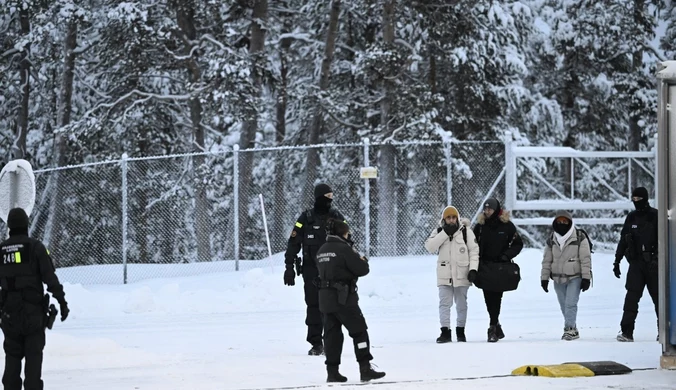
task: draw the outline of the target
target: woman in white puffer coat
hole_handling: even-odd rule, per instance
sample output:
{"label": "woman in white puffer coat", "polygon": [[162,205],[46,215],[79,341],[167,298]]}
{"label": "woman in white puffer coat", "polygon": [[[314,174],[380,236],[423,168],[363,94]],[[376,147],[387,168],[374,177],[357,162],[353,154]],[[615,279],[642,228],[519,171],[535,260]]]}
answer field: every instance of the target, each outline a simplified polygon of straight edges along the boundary
{"label": "woman in white puffer coat", "polygon": [[425,248],[432,254],[438,253],[437,268],[437,284],[439,291],[439,313],[441,328],[441,334],[436,343],[444,343],[453,341],[450,329],[451,315],[451,309],[455,300],[457,317],[456,335],[459,342],[466,342],[465,327],[467,315],[467,291],[476,277],[479,263],[479,247],[473,232],[469,227],[470,221],[464,218],[460,219],[457,209],[451,205],[443,209],[442,218],[439,227],[434,229],[425,243]]}

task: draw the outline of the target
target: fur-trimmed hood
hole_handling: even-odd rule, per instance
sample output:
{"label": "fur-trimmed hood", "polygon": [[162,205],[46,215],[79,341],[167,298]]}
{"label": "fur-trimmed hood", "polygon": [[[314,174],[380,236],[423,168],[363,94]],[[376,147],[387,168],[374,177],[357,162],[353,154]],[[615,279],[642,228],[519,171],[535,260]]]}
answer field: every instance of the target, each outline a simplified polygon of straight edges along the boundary
{"label": "fur-trimmed hood", "polygon": [[[502,210],[498,211],[499,215],[498,217],[500,222],[505,223],[509,222],[511,218],[511,212],[506,210]],[[482,211],[477,218],[477,223],[483,225],[486,221],[486,217],[485,215]]]}

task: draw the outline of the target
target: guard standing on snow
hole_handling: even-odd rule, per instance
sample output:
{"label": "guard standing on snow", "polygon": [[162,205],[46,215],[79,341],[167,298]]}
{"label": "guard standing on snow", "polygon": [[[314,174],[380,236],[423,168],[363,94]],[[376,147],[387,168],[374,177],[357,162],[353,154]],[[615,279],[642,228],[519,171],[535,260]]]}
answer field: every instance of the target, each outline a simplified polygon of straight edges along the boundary
{"label": "guard standing on snow", "polygon": [[353,248],[353,244],[349,239],[349,227],[345,223],[338,220],[330,220],[328,229],[329,233],[326,243],[317,251],[317,260],[321,286],[319,293],[319,305],[324,321],[324,338],[327,372],[327,382],[346,382],[347,378],[341,375],[338,369],[340,364],[344,338],[341,327],[345,326],[353,340],[355,355],[359,364],[361,380],[368,381],[384,377],[386,373],[374,371],[370,363],[373,358],[370,352],[370,344],[366,323],[358,303],[357,284],[357,279],[368,274],[369,270],[368,260],[357,253]]}
{"label": "guard standing on snow", "polygon": [[[329,218],[334,218],[342,221],[344,219],[341,213],[332,207],[333,193],[331,187],[326,184],[318,184],[314,189],[314,196],[315,200],[314,207],[303,212],[298,218],[289,237],[285,254],[285,260],[284,285],[294,286],[296,273],[303,276],[305,301],[307,309],[305,322],[308,328],[307,335],[307,340],[312,346],[308,353],[312,356],[322,355],[324,351],[322,340],[322,317],[319,310],[318,293],[318,274],[316,262],[316,254],[321,245],[326,242],[326,223]],[[302,246],[303,252],[302,262],[297,256]]]}
{"label": "guard standing on snow", "polygon": [[43,389],[42,372],[43,351],[45,344],[49,296],[44,293],[43,283],[47,285],[47,289],[60,304],[62,322],[66,319],[69,312],[63,288],[55,273],[55,269],[48,251],[41,242],[28,236],[29,221],[26,212],[20,208],[14,208],[8,213],[7,223],[10,237],[0,244],[0,285],[2,289],[0,295],[1,327],[4,334],[5,368],[2,381],[6,390],[20,390],[22,386],[21,372],[23,359],[25,358],[25,380],[23,384],[25,389]]}
{"label": "guard standing on snow", "polygon": [[658,217],[657,210],[649,205],[647,188],[639,187],[632,192],[632,201],[635,207],[626,217],[621,233],[621,237],[616,250],[613,272],[618,279],[621,277],[620,264],[623,256],[627,258],[629,265],[625,285],[626,293],[621,324],[621,330],[616,339],[622,342],[633,341],[633,333],[638,310],[638,305],[646,286],[654,304],[656,313],[659,317],[658,294],[658,284],[659,286],[657,253],[658,235]]}

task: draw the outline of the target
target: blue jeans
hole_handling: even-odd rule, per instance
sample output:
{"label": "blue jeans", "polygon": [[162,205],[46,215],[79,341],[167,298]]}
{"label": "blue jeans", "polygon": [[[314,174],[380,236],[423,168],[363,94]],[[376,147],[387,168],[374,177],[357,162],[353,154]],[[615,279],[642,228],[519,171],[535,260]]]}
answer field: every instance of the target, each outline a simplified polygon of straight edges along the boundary
{"label": "blue jeans", "polygon": [[554,282],[554,286],[563,316],[564,316],[564,324],[565,328],[576,328],[576,320],[578,308],[578,303],[581,291],[581,277],[577,277],[573,279],[569,279],[566,283],[558,283]]}

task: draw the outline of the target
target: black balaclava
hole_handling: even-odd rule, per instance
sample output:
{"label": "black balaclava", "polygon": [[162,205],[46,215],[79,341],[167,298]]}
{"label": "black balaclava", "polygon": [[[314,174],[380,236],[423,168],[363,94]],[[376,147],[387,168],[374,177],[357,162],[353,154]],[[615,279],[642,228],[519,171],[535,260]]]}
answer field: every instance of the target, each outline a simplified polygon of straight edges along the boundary
{"label": "black balaclava", "polygon": [[647,189],[643,187],[638,187],[632,191],[632,197],[639,197],[643,198],[640,201],[636,202],[632,201],[637,211],[638,210],[642,210],[648,207],[649,205],[649,200],[648,202],[649,195]]}
{"label": "black balaclava", "polygon": [[[557,210],[555,218],[552,225],[553,230],[560,235],[563,236],[568,233],[572,226],[572,215],[568,212],[564,210]],[[565,218],[568,223],[564,223],[558,222],[561,218]]]}
{"label": "black balaclava", "polygon": [[330,186],[322,183],[317,185],[314,190],[315,203],[314,204],[314,209],[317,214],[323,215],[328,213],[331,207],[332,203],[332,199],[326,197],[325,194],[333,192]]}
{"label": "black balaclava", "polygon": [[7,226],[9,230],[9,236],[22,235],[28,235],[29,219],[25,211],[21,208],[14,208],[9,211],[7,219]]}
{"label": "black balaclava", "polygon": [[567,224],[561,223],[560,223],[556,221],[553,223],[553,230],[560,235],[563,236],[569,231],[572,225],[571,221],[569,220]]}
{"label": "black balaclava", "polygon": [[488,220],[489,221],[493,221],[497,220],[500,214],[501,208],[500,202],[495,198],[488,198],[484,203],[484,209],[486,208],[490,208],[494,210],[494,212]]}

